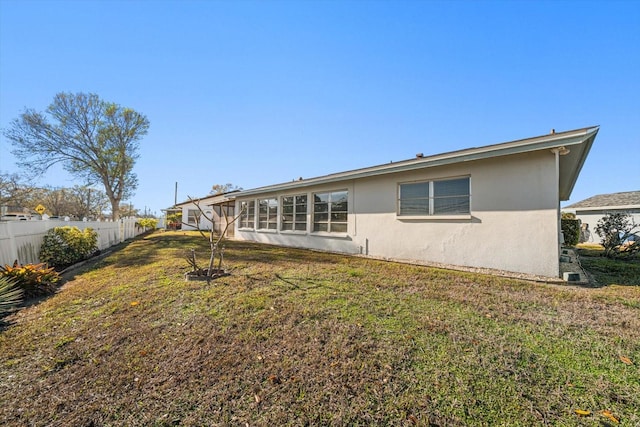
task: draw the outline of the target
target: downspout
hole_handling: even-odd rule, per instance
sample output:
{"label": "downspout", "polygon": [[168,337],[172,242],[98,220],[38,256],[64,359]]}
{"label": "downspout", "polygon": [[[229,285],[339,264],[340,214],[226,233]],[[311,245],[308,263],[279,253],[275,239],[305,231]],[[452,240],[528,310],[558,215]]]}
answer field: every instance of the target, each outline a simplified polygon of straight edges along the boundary
{"label": "downspout", "polygon": [[558,244],[559,248],[564,242],[564,237],[561,231],[561,215],[559,195],[559,191],[560,169],[559,165],[560,159],[560,148],[554,148],[550,150],[555,155],[555,184],[554,188],[555,192],[554,199],[556,202],[556,209],[558,237]]}
{"label": "downspout", "polygon": [[352,216],[353,214],[353,231],[352,235],[357,237],[357,223],[356,204],[356,184],[355,180],[352,180],[351,203],[347,205],[350,206],[351,214]]}
{"label": "downspout", "polygon": [[561,213],[559,192],[560,178],[560,156],[564,156],[571,151],[567,148],[563,146],[551,149],[551,151],[555,156],[555,188],[554,186],[555,193],[554,197],[556,201],[556,208],[557,226],[556,224],[557,241],[555,257],[558,263],[557,268],[559,277],[561,276],[559,262],[560,264],[560,255],[564,241],[564,236],[562,232],[561,219]]}

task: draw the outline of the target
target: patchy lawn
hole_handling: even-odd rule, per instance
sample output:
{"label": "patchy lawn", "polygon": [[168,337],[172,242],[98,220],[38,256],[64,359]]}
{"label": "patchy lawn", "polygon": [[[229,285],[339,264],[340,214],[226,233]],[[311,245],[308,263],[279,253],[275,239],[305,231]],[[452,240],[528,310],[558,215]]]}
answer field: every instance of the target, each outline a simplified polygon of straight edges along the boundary
{"label": "patchy lawn", "polygon": [[234,274],[212,283],[183,281],[187,263],[181,258],[187,247],[198,247],[204,255],[206,241],[193,233],[154,233],[77,272],[58,294],[10,317],[11,325],[0,334],[0,421],[9,426],[288,425],[524,426],[535,425],[591,426],[640,425],[640,287],[610,286],[594,289],[529,283],[488,276],[239,242],[228,242],[225,257]]}
{"label": "patchy lawn", "polygon": [[601,245],[585,244],[577,245],[577,252],[582,265],[593,277],[599,286],[606,286],[614,284],[640,286],[640,254],[624,259],[613,260],[603,256],[604,250]]}

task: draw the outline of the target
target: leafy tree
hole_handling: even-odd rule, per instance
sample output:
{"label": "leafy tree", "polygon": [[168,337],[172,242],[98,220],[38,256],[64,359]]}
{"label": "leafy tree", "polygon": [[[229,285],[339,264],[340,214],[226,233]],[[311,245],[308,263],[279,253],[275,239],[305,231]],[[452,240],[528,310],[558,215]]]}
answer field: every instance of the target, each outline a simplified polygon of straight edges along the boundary
{"label": "leafy tree", "polygon": [[639,226],[632,223],[630,215],[625,213],[613,213],[606,215],[598,221],[595,231],[601,238],[601,243],[604,248],[604,255],[610,258],[617,258],[630,256],[637,252],[640,252],[640,242],[628,240],[635,234],[635,231]]}
{"label": "leafy tree", "polygon": [[217,195],[226,193],[237,190],[242,190],[242,188],[230,183],[226,183],[228,184],[214,184],[210,192],[211,195]]}
{"label": "leafy tree", "polygon": [[171,229],[177,229],[181,228],[182,220],[182,215],[181,211],[176,213],[169,214],[166,216],[167,226]]}
{"label": "leafy tree", "polygon": [[135,208],[133,204],[129,203],[122,203],[120,206],[120,211],[123,217],[134,217],[138,216],[139,210]]}
{"label": "leafy tree", "polygon": [[62,164],[65,170],[89,183],[101,183],[111,204],[113,220],[120,217],[120,203],[132,195],[137,185],[137,178],[132,169],[138,156],[139,140],[148,132],[149,122],[145,116],[131,109],[101,100],[98,95],[79,93],[58,93],[44,114],[29,108],[15,120],[3,134],[14,143],[14,153],[24,167],[31,168],[35,172],[42,173],[55,164]]}

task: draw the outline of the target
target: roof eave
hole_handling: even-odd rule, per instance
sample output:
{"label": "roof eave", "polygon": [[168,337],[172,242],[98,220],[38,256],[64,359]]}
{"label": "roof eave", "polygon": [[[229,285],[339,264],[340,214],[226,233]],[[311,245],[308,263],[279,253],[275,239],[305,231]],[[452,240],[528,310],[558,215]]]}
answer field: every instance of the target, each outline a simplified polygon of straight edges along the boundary
{"label": "roof eave", "polygon": [[226,202],[227,201],[234,200],[239,190],[235,190],[230,192],[221,194],[213,195],[197,198],[190,198],[183,202],[178,203],[174,206],[185,206],[193,204],[199,204],[204,201],[220,199],[204,205],[210,206]]}
{"label": "roof eave", "polygon": [[586,207],[567,207],[563,209],[579,211],[598,211],[617,210],[640,209],[640,205],[618,205],[616,206],[608,206]]}
{"label": "roof eave", "polygon": [[[590,139],[589,148],[599,128],[598,126],[570,131],[481,147],[473,148],[381,165],[351,171],[343,172],[307,179],[278,184],[240,191],[236,196],[241,197],[307,187],[370,177],[393,173],[403,172],[483,159],[543,150],[566,146],[571,146],[580,144]],[[580,160],[579,168],[570,186],[571,191],[589,149]]]}
{"label": "roof eave", "polygon": [[[559,180],[559,197],[560,201],[564,201],[569,200],[571,194],[576,183],[581,170],[585,162],[597,134],[599,130],[599,126],[586,129],[583,139],[582,140],[566,145],[577,146],[571,149],[579,149],[577,156],[567,156],[567,158],[573,160],[563,168],[562,157],[561,160],[561,170]],[[565,169],[569,168],[568,173],[563,173]]]}

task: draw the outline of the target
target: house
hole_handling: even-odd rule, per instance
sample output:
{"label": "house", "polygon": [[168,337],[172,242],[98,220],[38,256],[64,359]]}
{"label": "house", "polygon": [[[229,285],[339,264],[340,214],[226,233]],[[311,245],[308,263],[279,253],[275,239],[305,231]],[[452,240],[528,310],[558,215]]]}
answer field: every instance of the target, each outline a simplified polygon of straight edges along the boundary
{"label": "house", "polygon": [[409,160],[240,191],[234,194],[236,211],[241,215],[235,226],[235,239],[413,262],[495,269],[557,278],[559,274],[560,228],[560,202],[568,199],[598,131],[600,127],[590,127],[509,142],[428,156],[419,155]]}
{"label": "house", "polygon": [[640,191],[630,191],[608,194],[604,194],[593,196],[579,202],[567,206],[562,209],[563,212],[574,213],[578,219],[582,222],[582,232],[581,240],[584,242],[600,242],[599,236],[595,235],[595,228],[599,220],[608,213],[626,213],[630,215],[633,224],[640,224]]}
{"label": "house", "polygon": [[[174,205],[174,209],[182,212],[182,230],[211,230],[212,228],[218,233],[225,229],[227,222],[232,223],[235,215],[235,210],[234,197],[238,190],[229,192],[190,200]],[[227,228],[227,237],[233,237],[234,231],[234,227],[231,226]]]}

